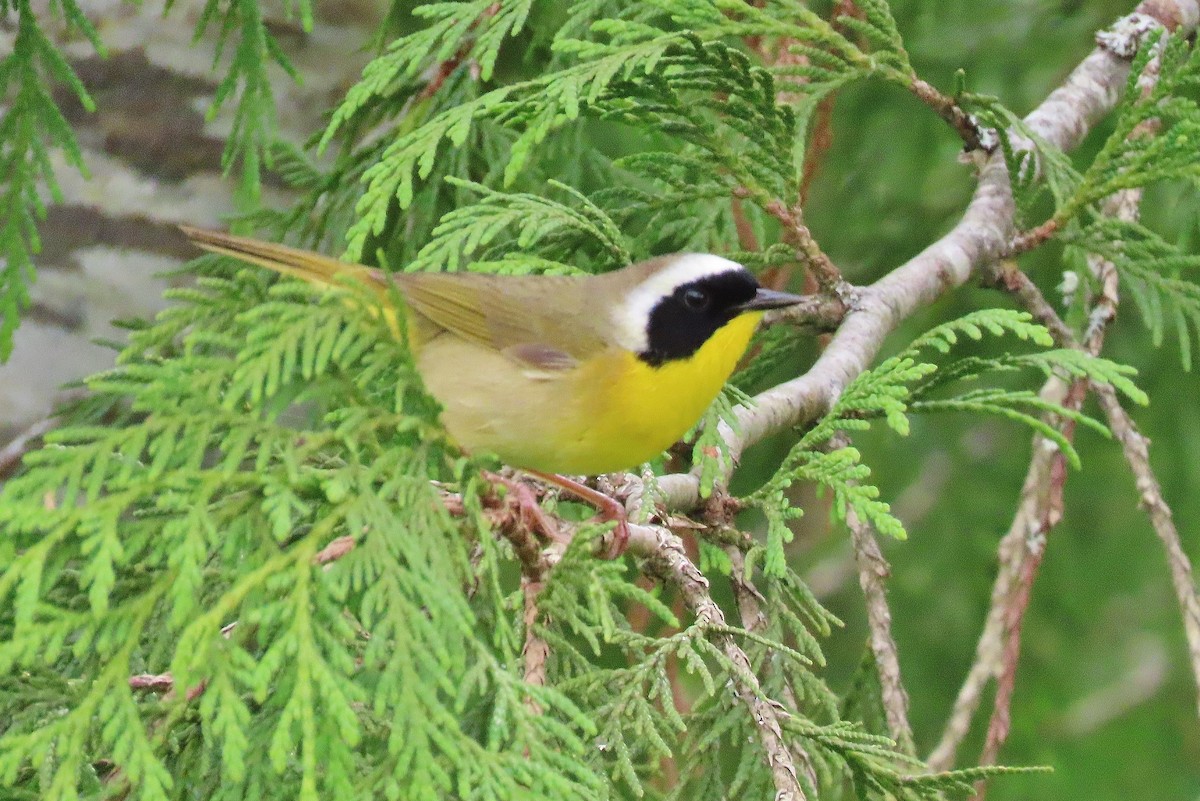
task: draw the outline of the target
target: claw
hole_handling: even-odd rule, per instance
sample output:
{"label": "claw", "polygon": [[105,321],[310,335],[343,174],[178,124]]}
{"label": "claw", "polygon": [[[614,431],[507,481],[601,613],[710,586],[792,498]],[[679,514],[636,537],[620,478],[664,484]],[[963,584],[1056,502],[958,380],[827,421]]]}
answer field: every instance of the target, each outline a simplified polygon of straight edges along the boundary
{"label": "claw", "polygon": [[562,534],[551,518],[542,509],[535,493],[529,486],[522,482],[496,473],[489,473],[488,478],[494,483],[502,485],[508,490],[516,508],[517,517],[522,526],[535,534],[539,534],[552,541],[563,542],[569,539]]}
{"label": "claw", "polygon": [[628,546],[629,540],[631,535],[624,509],[622,508],[620,513],[620,517],[616,519],[616,524],[612,533],[613,537],[606,555],[608,559],[616,559],[623,555]]}
{"label": "claw", "polygon": [[630,538],[630,534],[625,507],[615,499],[583,484],[561,475],[545,473],[524,468],[525,472],[543,481],[566,491],[597,508],[600,518],[605,521],[615,521],[616,525],[612,533],[612,540],[605,556],[610,559],[618,558],[625,552]]}

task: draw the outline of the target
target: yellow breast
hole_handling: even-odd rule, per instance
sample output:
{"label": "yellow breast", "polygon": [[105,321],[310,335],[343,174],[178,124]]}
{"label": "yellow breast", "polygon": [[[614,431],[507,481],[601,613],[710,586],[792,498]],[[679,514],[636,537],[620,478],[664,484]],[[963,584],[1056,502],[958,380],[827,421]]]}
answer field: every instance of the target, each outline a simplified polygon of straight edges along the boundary
{"label": "yellow breast", "polygon": [[575,441],[563,443],[557,451],[565,465],[558,472],[592,474],[626,470],[655,457],[682,437],[704,414],[742,357],[761,317],[760,313],[748,313],[738,317],[720,329],[689,359],[669,361],[655,368],[628,352],[621,352],[592,367],[580,380],[591,401],[586,422],[581,422]]}
{"label": "yellow breast", "polygon": [[442,419],[452,437],[466,449],[492,451],[511,466],[575,475],[593,475],[630,469],[657,456],[686,433],[703,415],[744,353],[761,315],[749,312],[720,328],[692,357],[653,367],[632,353],[616,349],[595,356],[573,370],[552,377],[522,368],[500,352],[451,336],[438,337],[418,350],[418,366],[430,391],[444,406]]}

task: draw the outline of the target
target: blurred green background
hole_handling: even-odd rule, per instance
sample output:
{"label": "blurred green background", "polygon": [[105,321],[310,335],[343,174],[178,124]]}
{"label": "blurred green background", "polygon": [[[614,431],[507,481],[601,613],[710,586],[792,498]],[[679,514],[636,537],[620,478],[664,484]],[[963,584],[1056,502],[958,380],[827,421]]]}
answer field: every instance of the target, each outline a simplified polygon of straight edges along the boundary
{"label": "blurred green background", "polygon": [[[1162,548],[1142,511],[1118,445],[1087,430],[1076,438],[1084,467],[1067,478],[1065,520],[1051,535],[1026,621],[1013,710],[1013,730],[1000,759],[1008,764],[1049,764],[1054,773],[998,780],[988,793],[991,799],[1194,799],[1200,796],[1200,727],[1183,632]],[[910,541],[884,543],[894,569],[890,587],[895,627],[919,751],[926,755],[936,742],[974,652],[995,574],[995,546],[1010,524],[1030,456],[1029,434],[1012,424],[945,416],[917,419],[907,439],[884,430],[856,437],[883,493],[909,527]],[[871,84],[852,87],[838,96],[832,120],[832,142],[809,193],[808,221],[825,249],[856,283],[869,282],[924,248],[957,221],[974,185],[968,169],[955,161],[960,142],[946,126],[898,90]],[[919,74],[946,91],[953,87],[955,70],[964,68],[969,91],[995,95],[1021,115],[1036,106],[1093,47],[1093,34],[1133,8],[1130,2],[899,0],[891,6]],[[1132,412],[1153,443],[1151,456],[1191,558],[1200,556],[1200,376],[1183,371],[1174,337],[1156,349],[1130,301],[1109,333],[1105,356],[1135,366],[1152,405]],[[829,643],[832,684],[843,688],[859,658],[866,632],[860,591],[850,573],[847,538],[812,519],[802,523],[796,556],[820,590],[827,583],[826,603],[848,623]],[[1199,206],[1195,193],[1175,186],[1156,186],[1147,191],[1142,218],[1155,229],[1195,250]],[[1009,304],[1001,294],[975,287],[960,291],[905,326],[893,343],[973,308]],[[1049,297],[1058,299],[1062,250],[1051,246],[1021,262]],[[959,765],[976,760],[992,698],[989,691],[972,735],[959,751]],[[1108,131],[1101,125],[1078,152],[1085,159]]]}
{"label": "blurred green background", "polygon": [[[999,779],[988,792],[991,799],[1200,799],[1200,723],[1183,634],[1163,551],[1142,511],[1118,445],[1084,429],[1076,438],[1084,468],[1068,476],[1064,522],[1052,533],[1025,625],[1009,740],[1000,757],[1007,764],[1052,766],[1054,773]],[[973,656],[995,573],[996,543],[1009,526],[1029,459],[1030,433],[1016,424],[951,416],[916,419],[908,438],[881,429],[855,438],[883,494],[910,530],[908,542],[883,542],[894,571],[889,585],[895,629],[920,754],[931,750]],[[925,247],[957,222],[975,184],[970,170],[955,159],[961,142],[943,122],[898,88],[871,81],[838,93],[806,207],[807,221],[823,247],[855,283],[869,283]],[[892,9],[918,74],[948,93],[962,68],[969,91],[996,96],[1021,115],[1039,103],[1093,47],[1093,34],[1133,9],[1132,0],[893,0]],[[202,121],[191,99],[213,87],[180,87],[173,77],[127,55],[81,70],[100,100],[98,117],[71,118],[74,125],[105,123],[83,143],[114,150],[123,135],[151,131],[167,143],[151,166],[159,169],[184,153],[206,177],[178,186],[170,175],[66,185],[75,212],[120,197],[123,230],[147,231],[147,220],[162,212],[157,253],[178,258],[190,254],[170,222],[216,225],[233,207],[218,176],[220,143],[201,136]],[[1152,457],[1190,556],[1200,557],[1200,376],[1183,371],[1173,336],[1157,349],[1130,302],[1110,331],[1105,356],[1135,366],[1153,403],[1132,413],[1153,444]],[[319,3],[316,35],[289,34],[306,88],[297,100],[281,93],[282,127],[298,142],[322,123],[312,119],[339,100],[368,56],[358,51],[388,4],[380,0]],[[793,557],[824,602],[848,624],[826,643],[829,683],[844,690],[862,655],[867,630],[847,536],[830,528],[820,500],[804,499],[809,513],[798,525]],[[1145,194],[1144,220],[1195,253],[1200,214],[1196,193],[1177,186],[1154,186]],[[974,309],[1010,303],[998,292],[968,286],[908,322],[889,342],[896,349],[923,330]],[[119,274],[131,275],[126,242],[98,223],[85,224],[58,209],[43,230],[47,243],[61,245],[72,230],[89,246],[106,237],[120,246]],[[161,57],[189,54],[190,23],[179,39],[156,43],[168,29],[153,9],[130,41]],[[1021,262],[1052,299],[1065,265],[1053,243]],[[740,486],[752,486],[774,471],[782,444],[767,442],[752,450],[738,475]],[[505,54],[501,69],[532,69],[539,40],[535,30]],[[41,351],[19,340],[16,354],[41,371],[63,360],[56,337]],[[959,751],[959,765],[972,765],[978,756],[991,698],[989,691],[972,735]],[[0,373],[0,387],[28,386],[33,369],[16,360]],[[294,199],[268,178],[267,204],[285,206]],[[1076,155],[1084,161],[1108,132],[1102,123]],[[182,146],[175,126],[192,118],[197,133]],[[147,97],[167,122],[145,122]],[[212,58],[205,52],[187,74],[203,73]],[[54,286],[53,264],[42,276],[39,293]],[[564,9],[546,0],[538,13],[550,18]],[[106,4],[96,4],[95,17],[120,16]],[[638,144],[618,139],[604,144],[615,152]],[[103,178],[112,166],[97,157],[93,166]],[[137,155],[149,149],[139,138],[126,148]],[[134,90],[104,94],[104,81]],[[75,286],[77,273],[64,270],[63,286]],[[121,296],[105,283],[96,296]],[[343,39],[328,36],[339,24],[347,27]],[[813,3],[828,16],[830,2]]]}

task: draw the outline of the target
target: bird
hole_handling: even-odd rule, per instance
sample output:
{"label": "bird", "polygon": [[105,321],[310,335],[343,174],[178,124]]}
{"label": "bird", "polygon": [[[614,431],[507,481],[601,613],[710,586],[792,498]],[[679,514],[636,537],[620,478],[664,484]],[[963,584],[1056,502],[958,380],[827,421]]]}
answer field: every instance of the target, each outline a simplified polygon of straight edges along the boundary
{"label": "bird", "polygon": [[762,287],[744,265],[711,253],[679,253],[660,256],[603,273],[584,275],[499,275],[465,271],[394,273],[271,242],[181,225],[186,236],[199,247],[326,287],[356,281],[371,290],[394,320],[396,294],[403,300],[409,342],[426,389],[442,405],[441,420],[452,440],[466,451],[490,451],[506,464],[558,485],[597,505],[610,520],[620,516],[611,498],[565,476],[590,476],[628,470],[654,458],[685,435],[705,413],[745,353],[764,312],[801,303],[804,297]]}

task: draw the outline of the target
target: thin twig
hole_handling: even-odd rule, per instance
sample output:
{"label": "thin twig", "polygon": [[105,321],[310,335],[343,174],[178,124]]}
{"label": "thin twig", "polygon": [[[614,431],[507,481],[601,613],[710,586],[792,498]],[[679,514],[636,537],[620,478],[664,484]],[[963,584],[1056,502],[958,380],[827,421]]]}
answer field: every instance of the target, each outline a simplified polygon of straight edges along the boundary
{"label": "thin twig", "polygon": [[[455,54],[436,65],[428,74],[428,81],[416,97],[416,102],[421,102],[430,98],[437,94],[445,82],[464,61],[471,51],[474,43],[469,41],[461,46]],[[472,25],[472,29],[485,20],[495,16],[500,9],[500,3],[496,2],[485,8],[480,17]],[[471,63],[472,75],[476,80],[479,76],[479,69],[476,63]]]}
{"label": "thin twig", "polygon": [[[759,632],[766,628],[769,621],[763,609],[764,597],[747,574],[744,551],[737,545],[731,544],[724,547],[731,561],[731,573],[730,580],[743,628],[750,632]],[[794,742],[790,751],[799,770],[803,771],[808,784],[813,787],[817,787],[818,779],[815,767],[808,753]],[[788,708],[797,709],[797,701],[790,685],[785,684],[782,694],[783,700]]]}
{"label": "thin twig", "polygon": [[765,598],[746,574],[745,555],[742,549],[733,544],[727,545],[724,549],[731,562],[730,583],[738,609],[743,628],[751,632],[760,632],[766,628],[768,619],[762,608]]}
{"label": "thin twig", "polygon": [[[812,184],[822,164],[834,141],[833,130],[833,114],[837,93],[832,91],[820,101],[812,116],[808,146],[802,169],[798,201],[801,207],[806,206]],[[854,0],[836,0],[829,14],[832,27],[844,36],[849,32],[840,20],[844,17],[862,19],[864,15]],[[808,61],[807,57],[800,54],[792,54],[793,59]],[[869,46],[864,41],[862,48],[864,52]]]}
{"label": "thin twig", "polygon": [[789,206],[779,199],[766,203],[765,210],[777,219],[783,228],[783,240],[795,249],[798,256],[811,272],[821,291],[836,297],[840,295],[841,290],[847,286],[841,272],[819,246],[807,225],[803,221],[803,212],[798,204]]}
{"label": "thin twig", "polygon": [[[908,718],[908,696],[903,684],[897,646],[891,631],[892,616],[886,597],[885,579],[890,576],[891,569],[879,546],[871,526],[859,518],[849,507],[846,511],[846,524],[850,531],[859,583],[864,595],[870,638],[869,642],[880,681],[882,703],[890,735],[902,752],[911,755],[916,753],[912,730]],[[852,444],[846,433],[839,433],[828,443],[830,449],[844,448]]]}
{"label": "thin twig", "polygon": [[[737,408],[737,426],[721,426],[731,457],[721,465],[727,481],[744,449],[770,435],[809,422],[823,414],[853,379],[869,367],[887,337],[901,321],[976,275],[979,270],[1007,252],[1013,235],[1014,205],[1007,168],[1001,155],[993,152],[980,166],[978,187],[960,222],[948,234],[873,284],[857,291],[848,313],[830,343],[808,373],[756,395],[753,404]],[[1148,19],[1171,30],[1194,30],[1200,17],[1200,0],[1145,0],[1134,14],[1117,22],[1101,44],[1075,68],[1065,82],[1025,118],[1025,124],[1041,139],[1066,152],[1083,140],[1096,121],[1112,110],[1125,86],[1130,67],[1127,44],[1135,45],[1148,34],[1146,27],[1126,24],[1132,19]],[[657,482],[667,509],[690,510],[700,505],[700,475],[695,473],[663,475]]]}
{"label": "thin twig", "polygon": [[[1011,707],[1020,655],[1022,626],[1032,593],[1033,584],[1045,553],[1047,540],[1051,531],[1062,519],[1066,467],[1065,458],[1060,448],[1050,440],[1038,435],[1033,444],[1036,454],[1031,462],[1021,508],[1017,516],[1024,528],[1021,547],[1007,551],[1013,561],[1011,569],[1017,578],[999,616],[1002,623],[1000,633],[1003,643],[997,670],[997,688],[983,748],[978,765],[994,765],[1011,729]],[[1085,386],[1076,383],[1061,402],[1065,408],[1078,409],[1085,394]],[[1075,421],[1065,418],[1053,422],[1065,438],[1071,439]],[[1043,391],[1047,394],[1061,392],[1061,381],[1052,378]],[[982,798],[986,791],[985,781],[977,784],[977,795]],[[1012,530],[1021,531],[1015,522]]]}
{"label": "thin twig", "polygon": [[334,539],[314,555],[313,562],[318,565],[327,566],[346,555],[355,547],[356,543],[353,536],[345,535]]}
{"label": "thin twig", "polygon": [[[1112,386],[1098,385],[1094,388],[1106,414],[1110,428],[1122,446],[1125,457],[1134,475],[1142,506],[1146,510],[1155,531],[1164,546],[1178,603],[1181,610],[1191,666],[1198,690],[1200,692],[1200,599],[1193,576],[1192,565],[1183,547],[1169,507],[1164,498],[1161,486],[1150,464],[1148,449],[1149,441],[1138,429],[1119,401]],[[1200,712],[1200,693],[1198,693],[1198,712]]]}
{"label": "thin twig", "polygon": [[1051,218],[1031,229],[1017,233],[1013,237],[1008,249],[1006,256],[1010,258],[1020,255],[1036,248],[1050,239],[1057,233],[1061,225],[1061,221],[1056,217]]}
{"label": "thin twig", "polygon": [[925,762],[932,771],[946,771],[954,766],[957,749],[970,730],[971,723],[989,681],[1001,672],[1003,641],[1008,600],[1013,594],[1019,578],[1021,565],[1028,548],[1026,534],[1034,525],[1036,503],[1030,499],[1043,484],[1041,476],[1048,471],[1048,461],[1052,454],[1044,449],[1034,451],[1034,460],[1045,460],[1047,465],[1031,463],[1022,493],[1023,499],[1009,532],[1001,539],[998,549],[999,572],[993,586],[988,615],[976,648],[975,658],[956,698],[941,738]]}
{"label": "thin twig", "polygon": [[[507,487],[510,492],[499,507],[490,510],[491,521],[496,531],[511,543],[521,565],[521,586],[523,605],[524,642],[522,651],[524,679],[530,686],[545,687],[550,649],[546,640],[537,632],[541,625],[538,598],[549,572],[569,543],[569,539],[558,535],[555,523],[540,509],[532,489],[517,479],[511,479],[492,474],[490,479]],[[555,548],[553,560],[543,549],[538,534],[546,536]],[[537,715],[542,711],[538,702],[529,696],[525,704]],[[494,496],[490,496],[485,502],[495,504]]]}
{"label": "thin twig", "polygon": [[56,415],[52,415],[35,422],[8,442],[0,451],[0,480],[7,478],[14,472],[21,462],[25,455],[36,447],[44,436],[61,424],[61,419]]}
{"label": "thin twig", "polygon": [[904,753],[914,755],[916,751],[911,726],[908,719],[908,696],[903,684],[897,646],[891,631],[891,615],[886,596],[884,581],[890,574],[890,566],[882,552],[870,526],[859,519],[852,509],[847,509],[846,519],[853,543],[859,581],[865,600],[871,647],[881,684],[881,698],[890,735]]}
{"label": "thin twig", "polygon": [[[544,585],[540,575],[534,577],[524,573],[520,582],[524,601],[523,621],[525,629],[525,639],[522,653],[525,683],[539,687],[546,685],[546,667],[550,654],[549,645],[543,637],[536,633],[540,615],[537,603],[538,597]],[[540,714],[541,710],[540,705],[530,697],[526,703],[535,714]]]}
{"label": "thin twig", "polygon": [[1057,343],[1071,343],[1067,347],[1080,347],[1074,332],[1065,323],[1037,286],[1015,262],[1003,261],[986,266],[982,271],[982,283],[1004,291],[1014,296],[1036,320],[1048,329],[1051,335]]}
{"label": "thin twig", "polygon": [[822,98],[813,114],[810,129],[809,144],[803,165],[799,189],[799,201],[802,207],[807,203],[811,188],[824,162],[824,157],[830,150],[834,142],[833,123],[833,113],[837,94],[832,93]]}
{"label": "thin twig", "polygon": [[172,673],[158,674],[138,674],[130,677],[128,681],[129,687],[134,690],[142,690],[165,693],[172,691],[174,686]]}
{"label": "thin twig", "polygon": [[[808,194],[823,157],[832,144],[832,113],[837,92],[831,92],[822,99],[814,113],[800,182],[798,203],[802,208],[807,202]],[[808,55],[795,49],[797,40],[786,37],[769,40],[759,36],[745,37],[746,45],[757,53],[764,63],[780,71],[811,63]],[[779,105],[795,105],[803,100],[804,96],[798,89],[809,82],[798,76],[791,76],[796,88],[782,88],[776,92],[775,102]],[[838,0],[830,14],[831,25],[840,32],[845,28],[838,22],[841,16],[861,17],[861,13],[852,0]],[[763,2],[754,2],[756,6],[763,7]]]}
{"label": "thin twig", "polygon": [[965,151],[984,150],[989,152],[999,143],[993,132],[985,132],[973,116],[964,111],[956,99],[943,93],[924,80],[914,76],[908,87],[912,93],[952,127],[963,141]]}
{"label": "thin twig", "polygon": [[[714,633],[711,638],[723,652],[733,668],[734,692],[747,708],[757,730],[776,789],[775,801],[804,801],[806,797],[799,779],[792,749],[784,738],[781,717],[787,714],[785,710],[763,698],[760,684],[747,655],[728,633]],[[708,581],[686,555],[682,540],[670,530],[656,526],[630,525],[629,550],[645,558],[645,571],[677,588],[700,626],[724,629],[726,624],[723,612],[710,595]]]}

